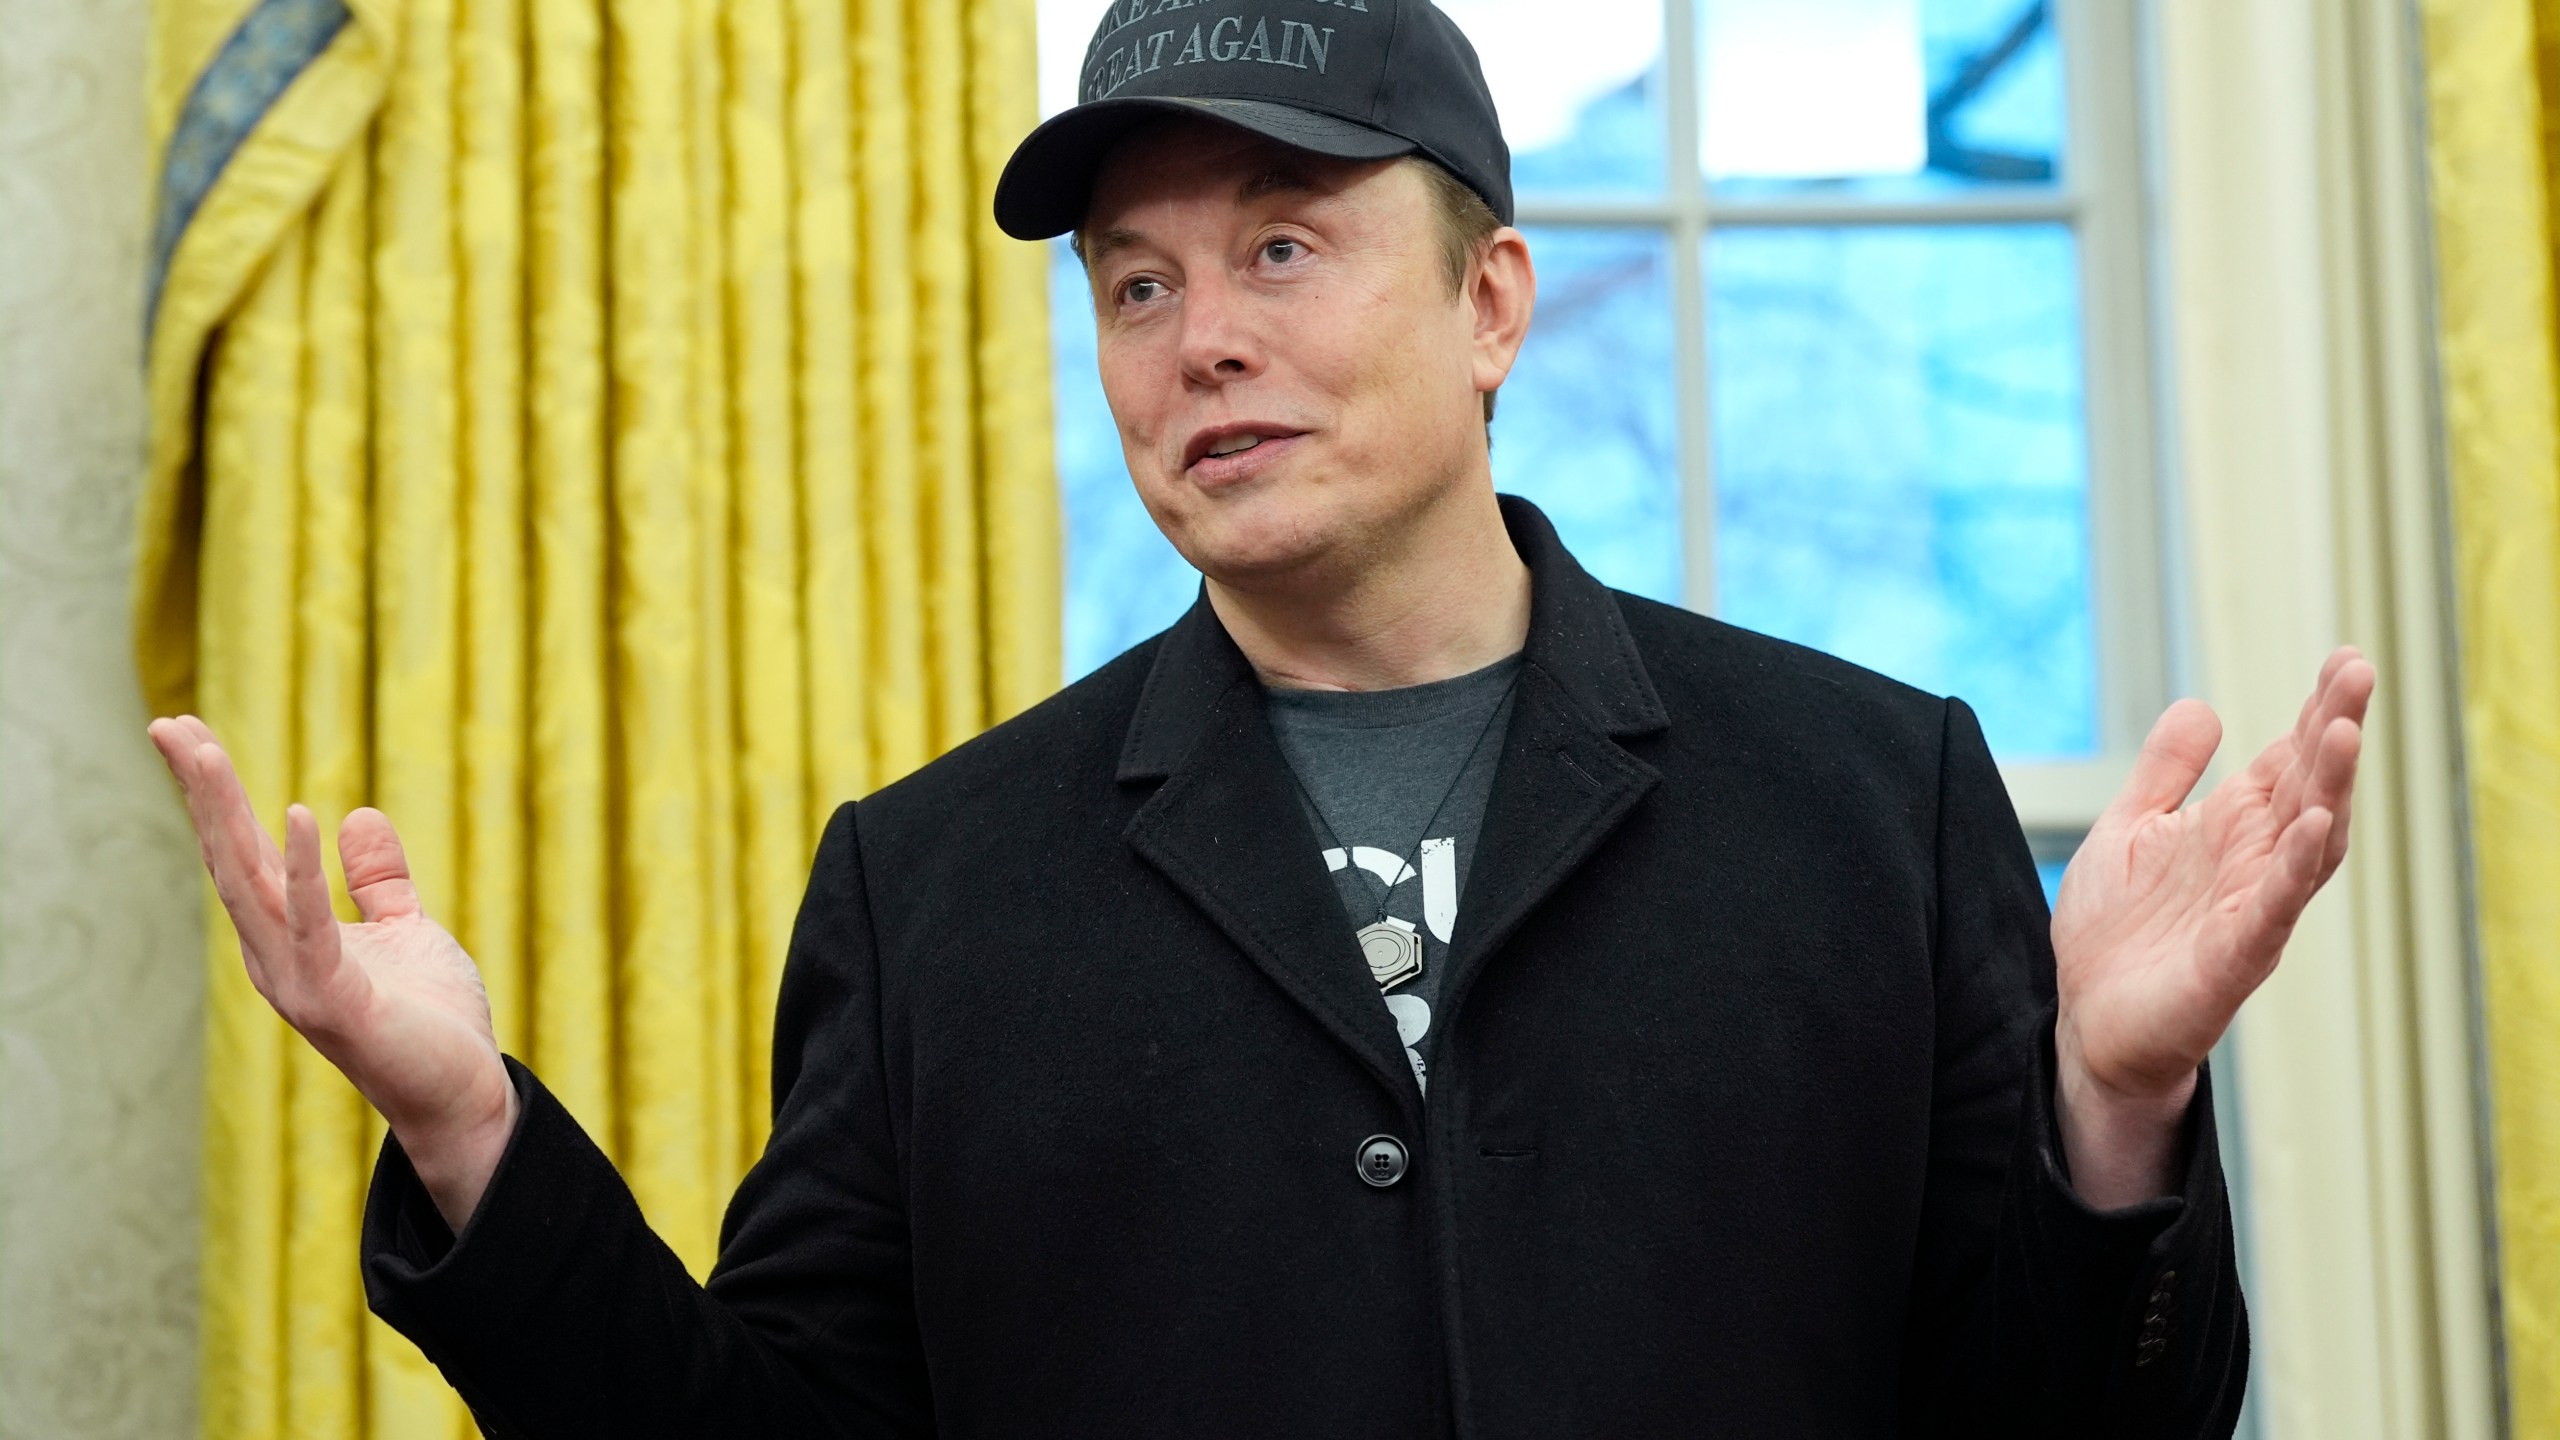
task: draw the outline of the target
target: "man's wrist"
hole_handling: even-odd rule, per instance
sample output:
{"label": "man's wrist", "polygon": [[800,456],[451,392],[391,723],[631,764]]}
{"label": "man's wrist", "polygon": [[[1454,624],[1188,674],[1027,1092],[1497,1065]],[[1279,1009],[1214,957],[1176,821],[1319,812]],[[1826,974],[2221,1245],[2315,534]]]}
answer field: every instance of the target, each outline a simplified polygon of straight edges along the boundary
{"label": "man's wrist", "polygon": [[2173,1193],[2183,1179],[2177,1173],[2177,1146],[2199,1082],[2196,1069],[2161,1090],[2135,1094],[2104,1083],[2081,1063],[2065,1032],[2057,1031],[2056,1117],[2073,1189],[2092,1209],[2119,1209]]}
{"label": "man's wrist", "polygon": [[504,1088],[503,1108],[463,1126],[391,1126],[412,1169],[448,1226],[458,1235],[478,1207],[519,1122],[521,1103],[510,1076]]}

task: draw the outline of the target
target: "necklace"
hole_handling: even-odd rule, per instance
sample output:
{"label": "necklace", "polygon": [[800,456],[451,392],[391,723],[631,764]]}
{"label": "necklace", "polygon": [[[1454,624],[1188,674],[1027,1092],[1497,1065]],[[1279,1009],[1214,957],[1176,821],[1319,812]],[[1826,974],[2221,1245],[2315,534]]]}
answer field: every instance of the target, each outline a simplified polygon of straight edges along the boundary
{"label": "necklace", "polygon": [[[1489,711],[1474,740],[1409,851],[1401,857],[1393,875],[1382,885],[1376,916],[1354,933],[1373,979],[1384,992],[1419,976],[1423,968],[1423,948],[1417,927],[1388,915],[1394,887],[1415,870],[1415,865],[1437,819],[1471,767],[1497,717],[1501,715],[1518,682],[1520,671],[1517,667]],[[1333,848],[1349,863],[1350,853],[1294,767],[1287,766],[1304,802],[1317,818]]]}

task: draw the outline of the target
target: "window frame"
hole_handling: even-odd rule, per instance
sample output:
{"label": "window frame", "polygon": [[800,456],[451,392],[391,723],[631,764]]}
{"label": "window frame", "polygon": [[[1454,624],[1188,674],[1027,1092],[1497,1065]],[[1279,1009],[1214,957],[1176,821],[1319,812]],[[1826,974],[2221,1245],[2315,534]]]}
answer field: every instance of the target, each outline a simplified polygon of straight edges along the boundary
{"label": "window frame", "polygon": [[1717,196],[1701,174],[1698,0],[1663,0],[1666,171],[1660,198],[1620,199],[1521,196],[1516,222],[1524,228],[1643,228],[1668,236],[1674,329],[1676,449],[1680,469],[1684,604],[1701,614],[1715,614],[1716,493],[1712,450],[1705,247],[1715,230],[1748,226],[1906,226],[2035,222],[2067,224],[2077,238],[2099,737],[2096,755],[2072,762],[2002,762],[2003,779],[2040,859],[2064,859],[2107,804],[2166,696],[2168,620],[2160,469],[2147,257],[2138,34],[2130,10],[2077,0],[2048,0],[2065,71],[2066,135],[2055,183],[1988,187],[1942,197],[1877,199]]}

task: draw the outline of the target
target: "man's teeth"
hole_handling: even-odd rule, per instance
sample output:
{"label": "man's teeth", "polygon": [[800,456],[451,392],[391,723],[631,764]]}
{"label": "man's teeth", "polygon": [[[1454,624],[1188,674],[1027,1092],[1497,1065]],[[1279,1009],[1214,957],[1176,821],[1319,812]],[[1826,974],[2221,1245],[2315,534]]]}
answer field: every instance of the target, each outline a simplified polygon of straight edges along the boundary
{"label": "man's teeth", "polygon": [[1225,456],[1251,449],[1261,443],[1264,437],[1258,436],[1241,436],[1218,444],[1208,453],[1214,457]]}

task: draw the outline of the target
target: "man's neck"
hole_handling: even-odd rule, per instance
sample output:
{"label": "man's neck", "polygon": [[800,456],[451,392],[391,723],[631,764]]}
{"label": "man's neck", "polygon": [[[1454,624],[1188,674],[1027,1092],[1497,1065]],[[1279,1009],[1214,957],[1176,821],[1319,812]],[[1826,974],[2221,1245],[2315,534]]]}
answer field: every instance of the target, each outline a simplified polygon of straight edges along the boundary
{"label": "man's neck", "polygon": [[1321,587],[1239,589],[1210,578],[1207,595],[1222,623],[1266,685],[1294,689],[1379,690],[1429,683],[1478,670],[1522,650],[1529,627],[1531,582],[1488,487],[1417,536],[1401,556],[1374,558],[1356,573]]}

